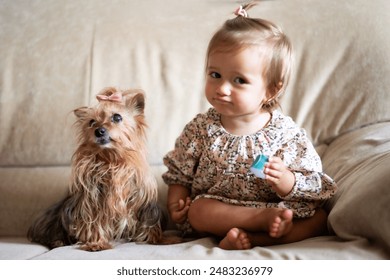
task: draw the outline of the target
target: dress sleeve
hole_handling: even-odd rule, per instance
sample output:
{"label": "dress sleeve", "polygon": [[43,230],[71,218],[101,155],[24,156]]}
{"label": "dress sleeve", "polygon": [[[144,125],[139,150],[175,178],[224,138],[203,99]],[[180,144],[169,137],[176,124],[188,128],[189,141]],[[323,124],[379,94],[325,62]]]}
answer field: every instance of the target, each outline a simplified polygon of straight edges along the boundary
{"label": "dress sleeve", "polygon": [[201,155],[203,139],[201,115],[200,115],[186,125],[180,136],[176,139],[174,149],[166,154],[166,155],[163,159],[164,164],[169,170],[162,175],[162,177],[165,183],[169,185],[174,184],[179,184],[191,189],[191,187],[193,180],[199,161],[200,155]]}
{"label": "dress sleeve", "polygon": [[336,193],[337,186],[333,179],[323,172],[321,160],[318,154],[302,128],[294,137],[283,145],[281,149],[277,152],[277,156],[281,157],[284,162],[295,175],[295,184],[292,190],[288,195],[281,197],[283,200],[298,201],[302,200],[313,201],[323,201],[328,199]]}

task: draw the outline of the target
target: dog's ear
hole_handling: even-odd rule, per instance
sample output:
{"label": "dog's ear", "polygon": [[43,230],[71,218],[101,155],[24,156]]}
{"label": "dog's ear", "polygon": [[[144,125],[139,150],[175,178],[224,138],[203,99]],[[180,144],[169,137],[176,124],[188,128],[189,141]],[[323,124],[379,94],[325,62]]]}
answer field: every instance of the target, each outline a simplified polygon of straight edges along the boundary
{"label": "dog's ear", "polygon": [[136,115],[140,115],[144,114],[145,102],[145,95],[143,90],[138,89],[136,90],[132,90],[126,91],[123,93],[124,103],[125,101],[125,106],[130,110]]}
{"label": "dog's ear", "polygon": [[85,119],[89,114],[90,110],[91,109],[85,106],[83,107],[81,107],[74,110],[73,112],[78,119]]}

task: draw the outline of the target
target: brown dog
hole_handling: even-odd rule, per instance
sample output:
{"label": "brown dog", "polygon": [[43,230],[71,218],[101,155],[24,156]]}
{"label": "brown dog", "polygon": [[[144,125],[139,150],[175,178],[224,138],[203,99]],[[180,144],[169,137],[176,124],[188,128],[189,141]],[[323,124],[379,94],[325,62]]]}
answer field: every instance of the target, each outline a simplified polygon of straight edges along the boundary
{"label": "brown dog", "polygon": [[119,91],[114,88],[106,88],[97,95],[99,103],[95,108],[83,107],[74,110],[77,120],[75,124],[78,130],[78,147],[72,158],[72,173],[68,197],[50,208],[29,228],[28,235],[30,240],[52,248],[76,243],[80,244],[80,248],[89,251],[97,251],[111,248],[110,241],[114,240],[125,239],[129,241],[154,243],[166,243],[163,239],[161,220],[163,216],[160,208],[157,204],[157,185],[146,159],[145,131],[146,127],[144,113],[145,97],[142,90],[133,90]]}

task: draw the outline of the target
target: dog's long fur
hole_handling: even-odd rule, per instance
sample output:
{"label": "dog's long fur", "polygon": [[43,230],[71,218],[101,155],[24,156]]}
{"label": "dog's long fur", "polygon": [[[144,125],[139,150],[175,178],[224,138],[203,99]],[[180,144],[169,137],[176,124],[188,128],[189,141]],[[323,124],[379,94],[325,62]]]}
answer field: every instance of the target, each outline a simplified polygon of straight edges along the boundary
{"label": "dog's long fur", "polygon": [[77,119],[75,124],[78,132],[78,141],[79,145],[72,158],[72,171],[69,194],[66,198],[49,209],[31,226],[28,232],[28,236],[31,241],[43,244],[51,248],[70,244],[79,243],[82,249],[90,251],[97,251],[111,248],[110,241],[121,239],[138,242],[159,243],[162,239],[162,224],[163,216],[157,202],[157,185],[146,159],[145,131],[146,125],[144,115],[144,93],[140,90],[128,90],[122,92],[114,88],[106,88],[98,94],[99,104],[95,108],[82,107],[73,111]]}

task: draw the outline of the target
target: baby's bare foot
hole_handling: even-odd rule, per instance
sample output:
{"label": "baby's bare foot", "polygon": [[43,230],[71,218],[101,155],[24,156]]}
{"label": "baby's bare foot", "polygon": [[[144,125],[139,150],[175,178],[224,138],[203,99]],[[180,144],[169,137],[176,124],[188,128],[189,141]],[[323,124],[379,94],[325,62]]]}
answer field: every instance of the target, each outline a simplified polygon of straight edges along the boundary
{"label": "baby's bare foot", "polygon": [[275,238],[279,238],[285,235],[291,231],[293,224],[293,213],[291,210],[287,209],[282,209],[284,210],[279,210],[274,214],[276,214],[270,224],[269,233],[270,236]]}
{"label": "baby's bare foot", "polygon": [[249,249],[252,247],[249,239],[245,231],[242,230],[237,228],[232,228],[223,239],[219,242],[219,247],[226,250],[244,250]]}

